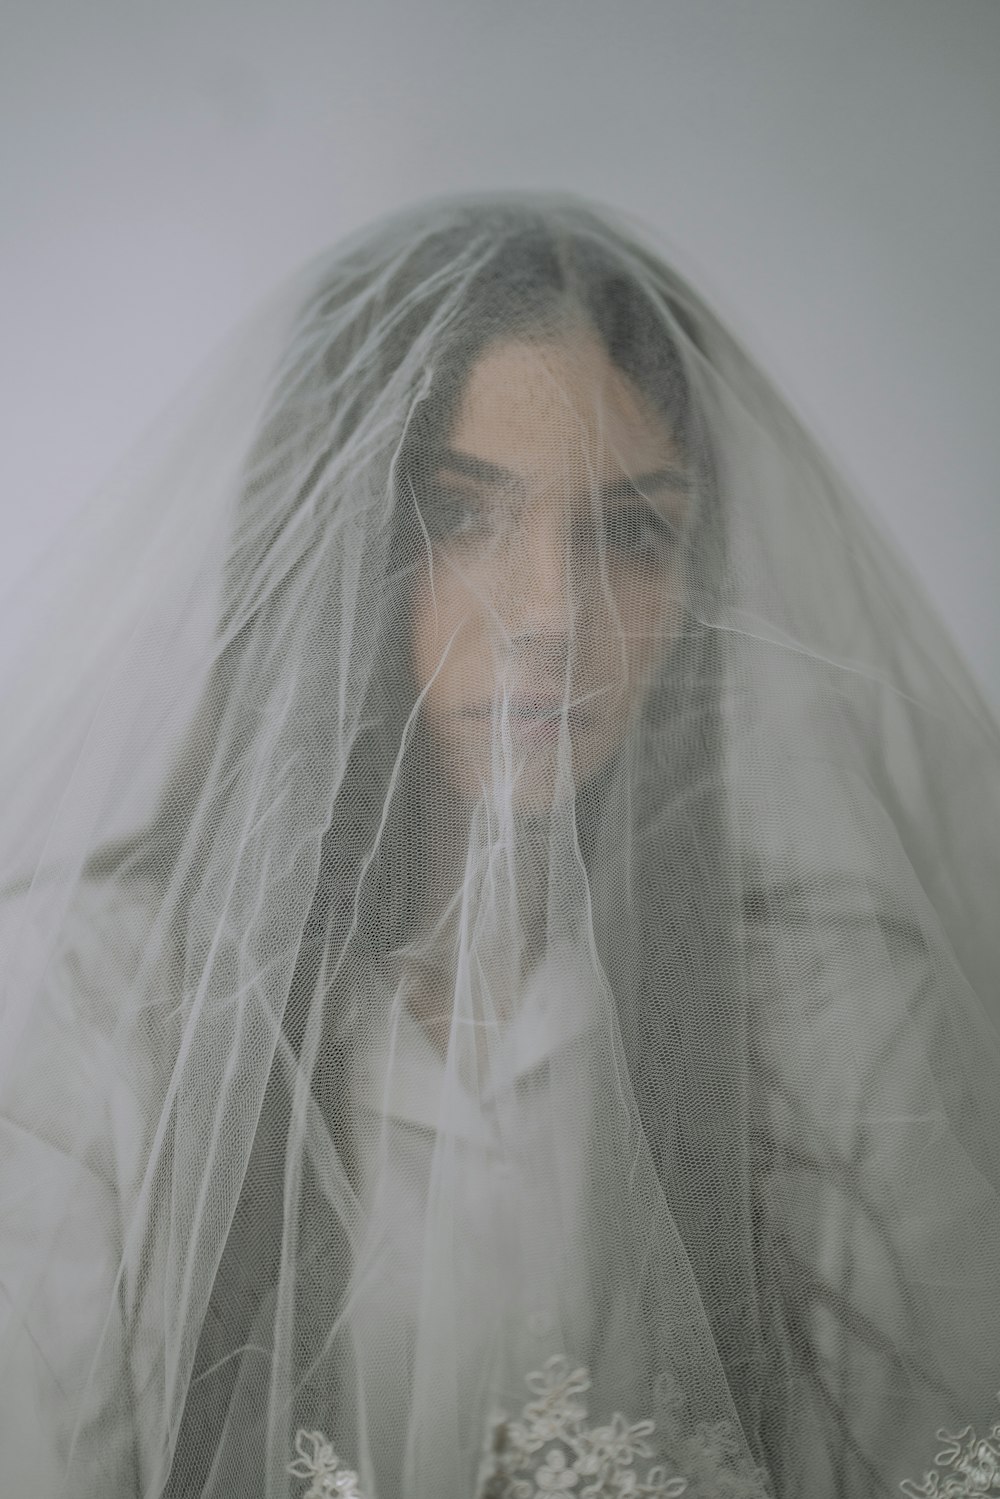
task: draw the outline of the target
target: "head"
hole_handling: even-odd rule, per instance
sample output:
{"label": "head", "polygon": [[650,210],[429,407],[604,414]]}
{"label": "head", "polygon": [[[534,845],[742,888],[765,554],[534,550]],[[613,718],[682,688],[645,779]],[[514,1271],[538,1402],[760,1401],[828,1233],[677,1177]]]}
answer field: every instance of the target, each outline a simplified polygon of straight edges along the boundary
{"label": "head", "polygon": [[493,746],[509,731],[515,800],[528,809],[542,810],[553,794],[561,746],[565,743],[574,787],[601,770],[634,727],[654,670],[681,620],[682,545],[691,506],[691,474],[682,441],[655,402],[612,358],[595,328],[582,317],[558,330],[496,339],[481,352],[466,376],[446,439],[411,494],[425,540],[425,553],[414,579],[410,619],[414,679],[440,770],[463,802],[473,801],[490,778]]}
{"label": "head", "polygon": [[452,246],[430,241],[414,255],[394,304],[444,256],[460,267],[485,245],[476,274],[467,275],[426,345],[427,311],[399,328],[399,347],[414,349],[405,430],[393,454],[391,535],[387,572],[392,582],[370,720],[387,724],[381,786],[399,749],[401,729],[392,704],[412,704],[410,740],[372,870],[370,908],[378,946],[396,949],[426,926],[430,912],[408,909],[412,889],[440,910],[463,863],[474,806],[508,805],[523,821],[518,851],[547,845],[545,830],[535,839],[529,825],[569,799],[580,845],[595,877],[622,884],[602,844],[641,815],[644,784],[664,808],[668,783],[704,774],[713,743],[705,686],[715,680],[688,608],[693,558],[699,581],[714,575],[724,556],[724,529],[712,496],[712,461],[692,390],[698,334],[680,297],[677,309],[668,296],[669,273],[655,262],[627,265],[623,248],[579,222],[557,224],[506,209],[459,220]]}

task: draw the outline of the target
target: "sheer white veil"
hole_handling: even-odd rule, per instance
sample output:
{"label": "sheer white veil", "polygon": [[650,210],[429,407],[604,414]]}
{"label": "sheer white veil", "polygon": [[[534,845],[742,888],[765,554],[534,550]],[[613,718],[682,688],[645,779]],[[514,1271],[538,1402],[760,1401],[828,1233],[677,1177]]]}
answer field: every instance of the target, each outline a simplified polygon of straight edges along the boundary
{"label": "sheer white veil", "polygon": [[[0,833],[0,1491],[67,1495],[534,1499],[540,1493],[833,1496],[999,1492],[1000,1441],[1000,983],[1000,729],[917,582],[779,395],[636,222],[565,195],[508,193],[438,199],[381,219],[309,264],[236,336],[4,605]],[[571,623],[546,656],[523,619],[526,509],[478,478],[441,480],[455,427],[486,354],[507,352],[544,379],[544,483],[533,495],[573,549]],[[458,680],[479,696],[455,730],[468,780],[449,775],[432,704]],[[668,439],[677,474],[646,493],[626,430]],[[440,624],[457,595],[466,614],[415,661],[416,610]],[[557,685],[546,724],[526,698]],[[588,385],[595,347],[608,367]]]}

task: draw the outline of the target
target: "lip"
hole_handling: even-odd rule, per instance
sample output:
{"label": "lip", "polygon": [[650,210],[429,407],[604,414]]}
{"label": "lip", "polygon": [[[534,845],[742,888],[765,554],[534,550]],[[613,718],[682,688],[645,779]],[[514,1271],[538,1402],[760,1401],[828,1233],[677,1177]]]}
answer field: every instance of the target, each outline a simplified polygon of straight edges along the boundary
{"label": "lip", "polygon": [[[508,721],[517,733],[543,734],[547,731],[557,735],[564,711],[564,700],[560,697],[518,694],[511,697],[508,702]],[[585,704],[570,704],[566,710],[570,728],[579,728],[589,720],[590,710]],[[493,701],[470,706],[464,710],[464,716],[480,719],[490,719],[495,709]]]}

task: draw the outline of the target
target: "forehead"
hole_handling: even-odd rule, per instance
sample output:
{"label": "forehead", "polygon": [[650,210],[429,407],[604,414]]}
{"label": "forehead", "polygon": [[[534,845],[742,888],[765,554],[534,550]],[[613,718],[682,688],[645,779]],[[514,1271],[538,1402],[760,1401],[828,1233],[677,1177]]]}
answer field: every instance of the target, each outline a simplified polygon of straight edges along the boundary
{"label": "forehead", "polygon": [[610,360],[596,335],[584,332],[545,342],[507,341],[489,347],[472,368],[457,409],[451,435],[452,444],[531,478],[551,477],[555,472],[611,473],[651,468],[678,460],[678,450],[666,419],[638,387]]}

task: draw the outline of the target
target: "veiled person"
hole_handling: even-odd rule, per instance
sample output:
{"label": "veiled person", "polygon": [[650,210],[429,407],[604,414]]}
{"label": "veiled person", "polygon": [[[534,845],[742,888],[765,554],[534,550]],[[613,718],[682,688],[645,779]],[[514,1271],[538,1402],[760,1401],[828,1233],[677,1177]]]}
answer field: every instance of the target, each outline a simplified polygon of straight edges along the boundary
{"label": "veiled person", "polygon": [[179,1499],[528,1499],[547,1494],[837,1499],[1000,1492],[1000,1005],[1000,730],[917,585],[764,376],[634,224],[571,197],[507,193],[436,200],[381,219],[314,262],[267,307],[43,564],[19,604],[23,646],[5,680],[0,1147],[0,1492]]}

